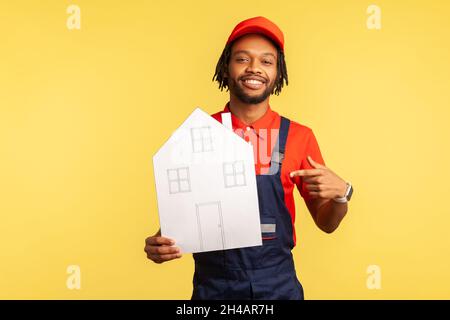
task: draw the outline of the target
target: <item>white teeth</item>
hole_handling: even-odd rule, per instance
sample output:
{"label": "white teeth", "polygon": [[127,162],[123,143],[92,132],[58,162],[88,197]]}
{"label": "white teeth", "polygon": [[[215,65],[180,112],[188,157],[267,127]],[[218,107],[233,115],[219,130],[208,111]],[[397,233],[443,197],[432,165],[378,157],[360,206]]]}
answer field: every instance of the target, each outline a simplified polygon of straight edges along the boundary
{"label": "white teeth", "polygon": [[247,83],[252,84],[258,84],[256,85],[262,84],[262,82],[257,80],[249,79],[244,81]]}

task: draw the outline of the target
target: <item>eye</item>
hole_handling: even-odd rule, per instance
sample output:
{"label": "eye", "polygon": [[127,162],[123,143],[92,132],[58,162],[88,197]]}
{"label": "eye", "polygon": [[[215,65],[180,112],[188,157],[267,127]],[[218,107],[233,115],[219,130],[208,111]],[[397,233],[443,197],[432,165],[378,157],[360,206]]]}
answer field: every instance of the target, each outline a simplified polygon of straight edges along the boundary
{"label": "eye", "polygon": [[263,63],[267,65],[271,65],[272,63],[272,62],[268,60],[264,60]]}
{"label": "eye", "polygon": [[237,58],[236,61],[241,62],[245,61],[248,59],[242,58]]}

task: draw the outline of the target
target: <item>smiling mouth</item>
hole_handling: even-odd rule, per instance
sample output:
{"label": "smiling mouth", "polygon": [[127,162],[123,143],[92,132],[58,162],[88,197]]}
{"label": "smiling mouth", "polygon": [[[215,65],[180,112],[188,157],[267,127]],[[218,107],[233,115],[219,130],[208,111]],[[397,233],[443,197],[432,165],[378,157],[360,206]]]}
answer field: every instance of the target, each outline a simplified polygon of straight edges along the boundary
{"label": "smiling mouth", "polygon": [[241,81],[246,88],[248,88],[252,90],[258,90],[260,89],[264,86],[264,82],[259,80],[253,79],[248,79],[244,80],[241,80]]}

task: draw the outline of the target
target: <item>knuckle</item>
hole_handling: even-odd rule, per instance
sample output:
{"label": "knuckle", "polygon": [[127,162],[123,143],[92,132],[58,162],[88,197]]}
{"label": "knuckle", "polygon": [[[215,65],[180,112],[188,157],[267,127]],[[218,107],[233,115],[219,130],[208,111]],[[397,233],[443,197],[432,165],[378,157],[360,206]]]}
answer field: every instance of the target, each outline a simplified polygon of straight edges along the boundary
{"label": "knuckle", "polygon": [[157,255],[149,255],[149,260],[150,258],[153,262],[157,263],[161,263],[161,260],[159,256]]}
{"label": "knuckle", "polygon": [[147,251],[149,254],[153,254],[152,255],[156,253],[155,248],[154,246],[149,246],[147,247]]}

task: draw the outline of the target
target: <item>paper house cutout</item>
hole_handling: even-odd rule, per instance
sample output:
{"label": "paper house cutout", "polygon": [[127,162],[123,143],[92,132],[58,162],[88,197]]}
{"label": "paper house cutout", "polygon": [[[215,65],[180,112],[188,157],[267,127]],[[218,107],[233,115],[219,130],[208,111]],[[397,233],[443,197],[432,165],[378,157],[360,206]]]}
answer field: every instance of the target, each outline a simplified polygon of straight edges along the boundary
{"label": "paper house cutout", "polygon": [[172,135],[153,157],[153,162],[161,230],[162,235],[173,239],[183,252],[202,252],[262,245],[260,220],[253,152],[252,146],[230,130],[231,120],[229,114],[225,114],[222,124],[197,107],[192,113]]}

